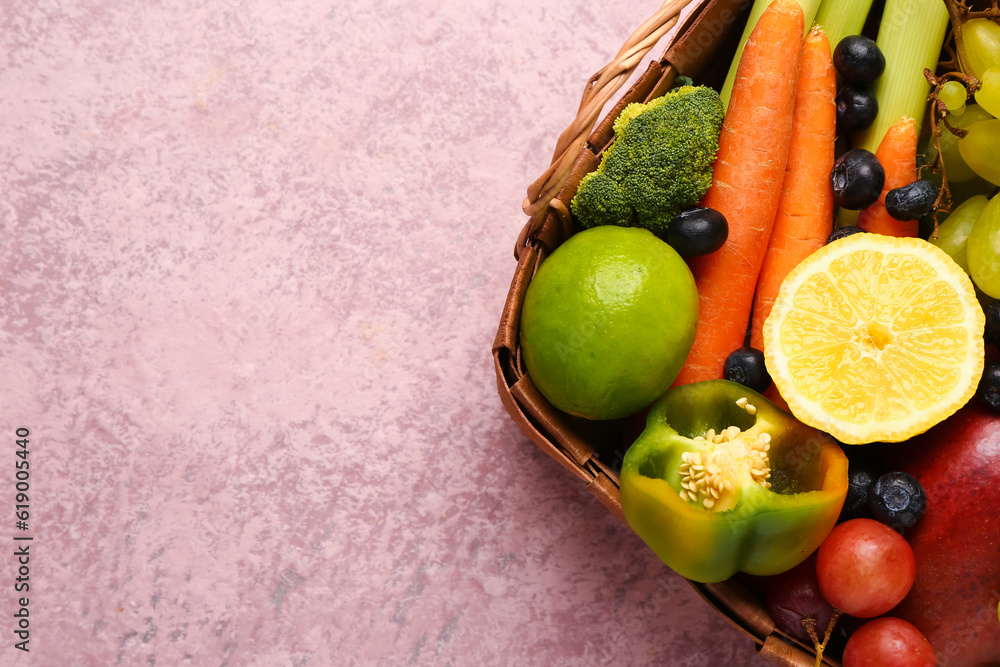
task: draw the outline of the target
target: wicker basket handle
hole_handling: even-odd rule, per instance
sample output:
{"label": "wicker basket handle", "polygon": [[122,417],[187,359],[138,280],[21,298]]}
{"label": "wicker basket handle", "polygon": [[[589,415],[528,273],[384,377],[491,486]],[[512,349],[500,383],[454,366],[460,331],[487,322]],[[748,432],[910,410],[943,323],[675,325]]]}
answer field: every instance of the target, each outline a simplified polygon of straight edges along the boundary
{"label": "wicker basket handle", "polygon": [[710,0],[666,0],[658,11],[643,23],[628,39],[611,62],[596,72],[588,81],[575,119],[558,139],[550,167],[528,189],[527,196],[522,207],[526,215],[530,216],[528,231],[521,237],[529,237],[540,227],[551,204],[569,178],[572,169],[598,119],[599,114],[606,104],[624,84],[647,54],[663,36],[676,26],[682,11],[691,4],[694,11]]}
{"label": "wicker basket handle", "polygon": [[[753,0],[667,0],[658,12],[633,34],[611,63],[597,72],[587,84],[577,117],[559,139],[550,168],[529,188],[523,209],[531,217],[520,233],[514,254],[518,261],[493,348],[496,377],[501,401],[519,428],[547,454],[585,483],[587,489],[623,522],[617,473],[594,449],[592,427],[582,429],[543,399],[523,367],[520,356],[519,333],[520,312],[530,280],[546,255],[574,232],[568,206],[582,177],[598,165],[601,152],[613,138],[612,121],[630,101],[647,101],[662,94],[673,85],[676,73],[687,74],[697,81],[710,80],[715,69],[728,65],[728,58],[714,57],[733,35],[738,24],[749,10]],[[716,584],[691,584],[708,602],[757,644],[760,655],[779,667],[811,667],[816,661],[807,649],[782,636],[760,601],[733,580]],[[659,60],[654,60],[599,124],[596,117],[659,39],[676,27],[678,33]],[[839,667],[838,661],[826,657],[823,664]],[[681,11],[690,8],[684,19]]]}

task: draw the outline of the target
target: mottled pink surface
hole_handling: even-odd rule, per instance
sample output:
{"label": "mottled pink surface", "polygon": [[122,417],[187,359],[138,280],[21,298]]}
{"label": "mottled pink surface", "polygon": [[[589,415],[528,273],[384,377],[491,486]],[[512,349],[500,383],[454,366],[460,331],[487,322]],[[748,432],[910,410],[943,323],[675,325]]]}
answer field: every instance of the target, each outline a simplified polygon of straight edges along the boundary
{"label": "mottled pink surface", "polygon": [[[731,627],[514,426],[497,398],[490,348],[510,279],[525,187],[546,168],[557,136],[573,117],[585,82],[660,2],[573,0],[374,2],[224,0],[135,3],[44,1],[0,4],[0,295],[0,555],[0,665],[762,665],[749,640]],[[14,535],[31,535],[30,655],[14,650]],[[15,430],[31,429],[31,521],[27,533],[14,529]]]}

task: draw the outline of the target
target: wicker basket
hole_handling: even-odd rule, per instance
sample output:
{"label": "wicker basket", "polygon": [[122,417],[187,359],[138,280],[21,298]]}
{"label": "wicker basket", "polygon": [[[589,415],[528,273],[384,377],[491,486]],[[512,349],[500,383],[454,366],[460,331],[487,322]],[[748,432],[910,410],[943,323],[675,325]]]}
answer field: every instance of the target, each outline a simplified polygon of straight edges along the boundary
{"label": "wicker basket", "polygon": [[[662,95],[681,73],[701,83],[719,83],[728,67],[752,3],[748,0],[670,0],[632,35],[610,64],[596,73],[587,84],[578,116],[558,141],[551,168],[530,187],[523,209],[530,217],[515,245],[517,264],[493,348],[499,394],[507,411],[528,437],[586,485],[587,489],[623,523],[617,470],[624,452],[623,422],[589,422],[558,411],[545,400],[533,384],[522,363],[518,338],[520,311],[529,282],[546,255],[577,230],[567,208],[583,176],[597,167],[602,151],[613,137],[612,123],[623,108],[631,102],[644,102]],[[815,663],[815,652],[778,631],[752,581],[733,579],[717,584],[690,583],[707,602],[756,642],[759,653],[774,664],[789,667],[812,667]],[[654,60],[600,122],[596,120],[605,104],[616,94],[657,41],[672,29],[674,35],[660,60]],[[836,659],[824,657],[824,664],[840,666]]]}

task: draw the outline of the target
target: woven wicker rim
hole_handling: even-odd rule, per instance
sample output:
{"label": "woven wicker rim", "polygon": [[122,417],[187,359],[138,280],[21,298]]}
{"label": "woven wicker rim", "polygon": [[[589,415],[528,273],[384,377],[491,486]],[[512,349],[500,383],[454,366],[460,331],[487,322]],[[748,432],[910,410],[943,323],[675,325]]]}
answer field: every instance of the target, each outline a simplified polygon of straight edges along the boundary
{"label": "woven wicker rim", "polygon": [[557,211],[560,216],[568,216],[565,206],[555,198],[568,180],[574,163],[582,151],[605,105],[626,82],[647,54],[679,21],[681,12],[692,3],[703,4],[708,0],[666,0],[658,11],[649,18],[628,38],[612,61],[592,75],[586,84],[576,118],[559,137],[550,166],[528,189],[522,208],[531,219],[522,231],[517,243],[522,247],[541,225],[550,207],[554,205],[563,210]]}
{"label": "woven wicker rim", "polygon": [[[593,447],[594,433],[582,433],[569,416],[556,410],[542,397],[528,375],[520,357],[519,333],[520,309],[528,284],[545,256],[576,230],[567,206],[584,174],[596,168],[601,154],[613,138],[612,121],[630,101],[648,101],[665,93],[673,84],[676,74],[685,73],[700,82],[710,66],[729,59],[711,58],[714,48],[724,46],[726,29],[718,31],[719,18],[727,26],[743,27],[737,20],[750,8],[751,0],[669,0],[631,35],[612,61],[589,78],[576,118],[559,138],[550,167],[530,187],[522,209],[530,216],[520,233],[514,254],[518,261],[493,347],[497,384],[502,403],[518,426],[545,452],[586,484],[586,488],[624,524],[617,472]],[[733,578],[717,584],[691,584],[698,593],[725,618],[754,641],[760,655],[779,667],[812,667],[815,663],[814,651],[779,630],[758,597]],[[604,106],[622,87],[649,51],[676,26],[678,30],[659,60],[655,60],[605,116],[597,120]],[[822,663],[838,667],[840,662],[825,655]],[[687,19],[681,13],[690,6]]]}

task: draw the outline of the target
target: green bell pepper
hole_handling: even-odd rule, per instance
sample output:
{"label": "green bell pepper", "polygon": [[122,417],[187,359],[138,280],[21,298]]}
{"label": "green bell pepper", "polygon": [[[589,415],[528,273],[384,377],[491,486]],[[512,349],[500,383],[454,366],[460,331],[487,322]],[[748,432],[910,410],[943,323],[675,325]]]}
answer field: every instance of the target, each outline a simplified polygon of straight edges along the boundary
{"label": "green bell pepper", "polygon": [[620,479],[622,509],[629,525],[669,567],[688,579],[704,583],[719,582],[740,571],[755,575],[772,575],[791,569],[815,551],[836,524],[848,490],[848,458],[829,435],[803,424],[756,392],[727,380],[713,380],[672,388],[650,409],[645,430],[625,454]]}

